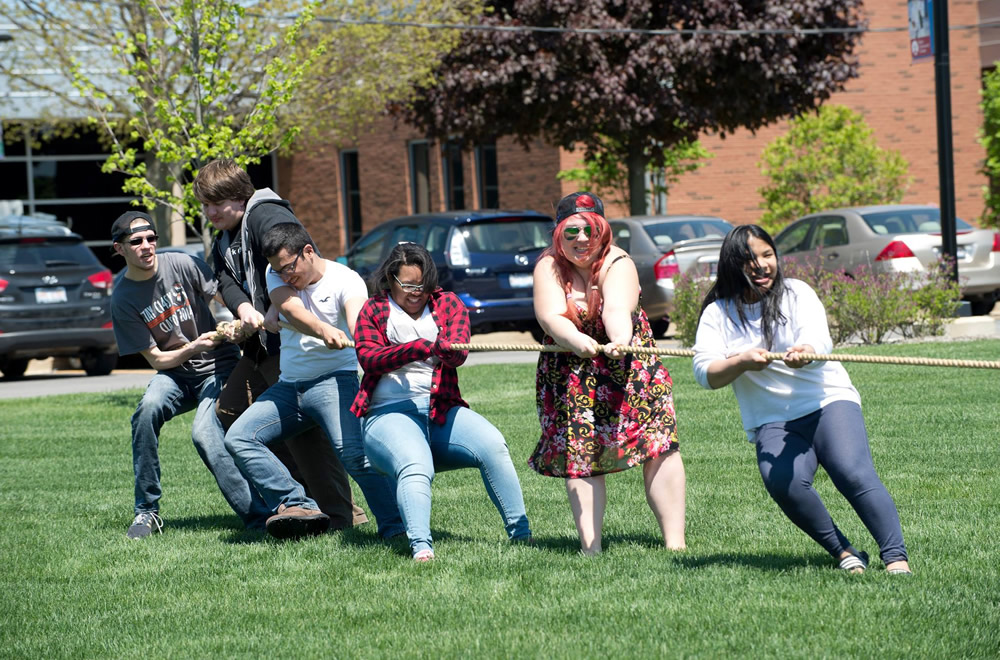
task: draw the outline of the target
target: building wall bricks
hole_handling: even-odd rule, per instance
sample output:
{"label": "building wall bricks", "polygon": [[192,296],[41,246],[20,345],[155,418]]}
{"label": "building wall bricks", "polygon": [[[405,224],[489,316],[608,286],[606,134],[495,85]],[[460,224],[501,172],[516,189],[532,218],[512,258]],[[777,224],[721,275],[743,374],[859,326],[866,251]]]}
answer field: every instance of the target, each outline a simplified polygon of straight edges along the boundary
{"label": "building wall bricks", "polygon": [[[908,32],[865,33],[858,50],[860,77],[850,82],[845,91],[834,95],[827,103],[843,104],[862,114],[881,148],[898,150],[908,162],[912,182],[903,202],[939,204],[939,195],[934,70],[933,59],[911,62]],[[719,215],[737,223],[755,222],[761,215],[759,188],[766,182],[757,165],[764,147],[788,128],[786,122],[756,132],[740,131],[723,139],[714,135],[701,138],[703,145],[715,155],[703,169],[684,176],[672,190],[668,202],[669,213],[705,213]],[[982,189],[987,178],[979,172],[986,154],[976,140],[983,118],[979,108],[980,70],[978,30],[968,29],[950,31],[951,92],[956,208],[959,217],[974,221],[984,209]],[[865,5],[870,28],[906,27],[908,18],[905,0],[866,0]],[[952,26],[976,24],[978,20],[976,0],[950,0],[949,21]]]}

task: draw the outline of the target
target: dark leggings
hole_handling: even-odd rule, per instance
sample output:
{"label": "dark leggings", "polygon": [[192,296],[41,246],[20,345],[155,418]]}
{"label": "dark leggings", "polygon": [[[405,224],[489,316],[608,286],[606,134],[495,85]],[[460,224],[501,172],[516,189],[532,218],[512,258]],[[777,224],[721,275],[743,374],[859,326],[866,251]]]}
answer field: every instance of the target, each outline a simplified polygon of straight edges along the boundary
{"label": "dark leggings", "polygon": [[763,424],[756,432],[756,445],[758,465],[766,489],[789,519],[836,558],[852,546],[836,526],[813,486],[817,466],[822,465],[837,489],[847,499],[878,544],[882,561],[886,563],[908,559],[895,504],[875,471],[860,406],[853,402],[837,401],[803,417],[791,421]]}

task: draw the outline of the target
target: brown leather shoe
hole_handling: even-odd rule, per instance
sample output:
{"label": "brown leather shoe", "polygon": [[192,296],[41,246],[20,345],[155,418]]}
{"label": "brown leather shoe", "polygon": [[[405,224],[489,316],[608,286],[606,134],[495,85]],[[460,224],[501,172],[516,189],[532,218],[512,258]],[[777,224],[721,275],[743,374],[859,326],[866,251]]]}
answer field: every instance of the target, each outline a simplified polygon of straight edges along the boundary
{"label": "brown leather shoe", "polygon": [[266,524],[267,532],[274,537],[280,539],[299,538],[305,536],[321,534],[327,530],[330,520],[327,515],[318,510],[305,508],[297,506],[289,507],[279,505],[278,512],[267,519]]}

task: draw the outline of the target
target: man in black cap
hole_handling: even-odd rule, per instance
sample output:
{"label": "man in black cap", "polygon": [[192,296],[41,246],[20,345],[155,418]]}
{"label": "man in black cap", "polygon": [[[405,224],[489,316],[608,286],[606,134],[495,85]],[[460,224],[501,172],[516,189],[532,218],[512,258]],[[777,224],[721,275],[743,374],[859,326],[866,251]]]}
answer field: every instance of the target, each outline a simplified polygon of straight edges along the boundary
{"label": "man in black cap", "polygon": [[112,226],[113,250],[126,260],[126,271],[113,290],[111,305],[113,326],[120,355],[140,353],[156,371],[132,417],[132,448],[135,479],[135,516],[126,536],[135,540],[162,531],[163,522],[158,513],[161,493],[158,441],[161,426],[175,416],[196,408],[191,437],[198,452],[219,485],[222,494],[247,527],[262,528],[270,512],[258,494],[247,483],[224,446],[224,432],[215,412],[215,403],[241,352],[235,345],[222,342],[215,334],[216,323],[208,306],[218,286],[207,263],[183,253],[156,254],[157,234],[149,215],[131,210],[118,218]]}

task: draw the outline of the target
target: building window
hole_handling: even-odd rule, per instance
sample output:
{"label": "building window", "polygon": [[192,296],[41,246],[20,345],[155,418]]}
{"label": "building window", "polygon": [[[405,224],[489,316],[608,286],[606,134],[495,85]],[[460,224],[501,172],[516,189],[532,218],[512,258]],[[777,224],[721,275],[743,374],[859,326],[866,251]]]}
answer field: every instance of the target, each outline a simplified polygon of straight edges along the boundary
{"label": "building window", "polygon": [[480,208],[496,209],[500,207],[496,152],[496,143],[484,143],[476,147],[475,154],[476,171],[479,194]]}
{"label": "building window", "polygon": [[465,193],[462,163],[462,152],[460,144],[456,141],[447,141],[442,146],[442,170],[444,175],[446,210],[465,209]]}
{"label": "building window", "polygon": [[429,213],[431,196],[430,175],[430,157],[429,146],[427,142],[413,142],[409,146],[411,182],[412,186],[413,213]]}
{"label": "building window", "polygon": [[361,193],[357,151],[340,151],[342,189],[344,193],[344,214],[348,246],[353,245],[362,234]]}

